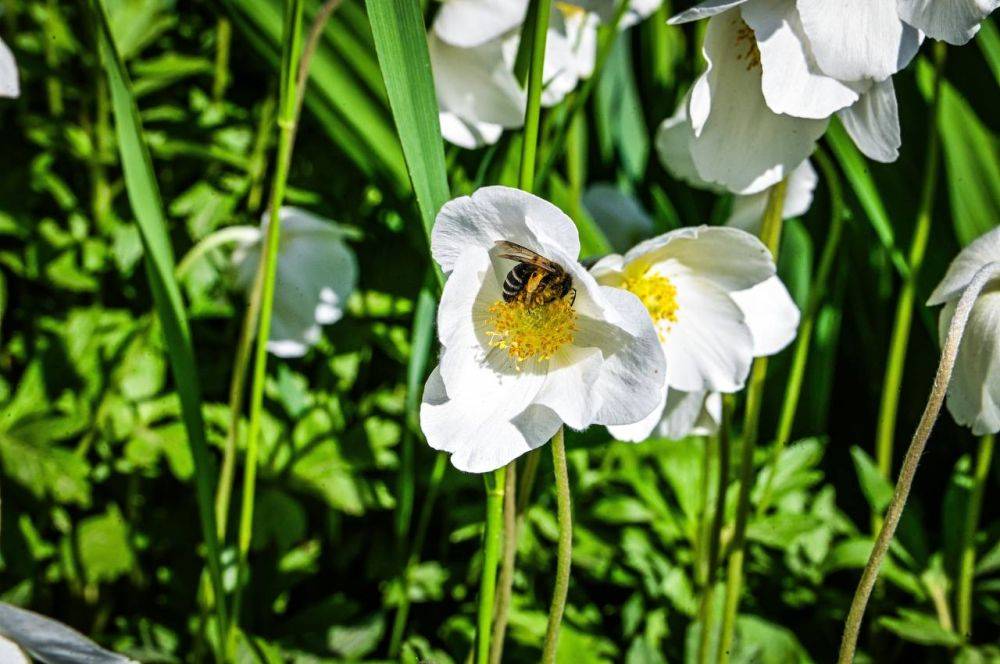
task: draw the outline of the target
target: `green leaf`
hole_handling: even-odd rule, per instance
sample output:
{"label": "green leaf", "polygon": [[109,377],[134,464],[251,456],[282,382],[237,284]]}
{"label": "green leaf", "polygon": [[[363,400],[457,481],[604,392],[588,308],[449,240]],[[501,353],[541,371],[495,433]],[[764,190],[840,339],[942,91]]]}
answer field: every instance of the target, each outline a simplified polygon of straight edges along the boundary
{"label": "green leaf", "polygon": [[883,617],[878,621],[881,626],[896,634],[905,640],[924,645],[933,645],[951,647],[956,647],[962,644],[963,640],[959,634],[944,629],[933,615],[910,609],[899,609],[897,617]]}
{"label": "green leaf", "polygon": [[893,486],[879,472],[874,462],[866,452],[859,447],[855,446],[851,448],[851,454],[862,491],[872,510],[878,513],[883,512],[891,500],[893,492]]}
{"label": "green leaf", "polygon": [[737,619],[736,639],[732,659],[733,664],[804,664],[811,663],[812,659],[791,630],[774,624],[756,616],[744,615]]}
{"label": "green leaf", "polygon": [[999,86],[1000,84],[1000,32],[996,26],[992,19],[986,19],[981,24],[981,29],[976,41]]}
{"label": "green leaf", "polygon": [[[69,450],[54,445],[47,441],[19,435],[15,432],[0,432],[0,458],[5,474],[39,498],[47,496],[59,503],[74,503],[83,507],[89,506],[91,498],[89,479],[90,467],[86,461]],[[38,420],[41,429],[47,428],[50,420]]]}
{"label": "green leaf", "polygon": [[623,31],[619,35],[608,58],[603,74],[597,84],[596,98],[597,112],[597,127],[604,158],[609,160],[611,148],[617,150],[626,174],[634,181],[640,180],[646,169],[649,153],[649,132],[642,111],[642,104],[639,97],[631,54],[631,40],[629,31]]}
{"label": "green leaf", "polygon": [[116,505],[111,505],[104,514],[87,518],[82,521],[77,530],[77,544],[80,561],[85,576],[90,583],[112,582],[131,571],[135,562],[129,540],[128,527]]}

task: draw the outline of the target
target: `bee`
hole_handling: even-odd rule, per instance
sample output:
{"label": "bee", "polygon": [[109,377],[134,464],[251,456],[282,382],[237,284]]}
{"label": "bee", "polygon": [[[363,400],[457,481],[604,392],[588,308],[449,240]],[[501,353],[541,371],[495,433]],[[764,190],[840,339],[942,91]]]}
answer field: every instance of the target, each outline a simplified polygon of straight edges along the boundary
{"label": "bee", "polygon": [[519,299],[529,305],[544,304],[569,296],[571,306],[575,300],[576,293],[571,276],[558,264],[525,247],[509,241],[496,241],[496,246],[503,252],[498,254],[501,258],[519,261],[508,273],[503,284],[503,298],[507,303]]}

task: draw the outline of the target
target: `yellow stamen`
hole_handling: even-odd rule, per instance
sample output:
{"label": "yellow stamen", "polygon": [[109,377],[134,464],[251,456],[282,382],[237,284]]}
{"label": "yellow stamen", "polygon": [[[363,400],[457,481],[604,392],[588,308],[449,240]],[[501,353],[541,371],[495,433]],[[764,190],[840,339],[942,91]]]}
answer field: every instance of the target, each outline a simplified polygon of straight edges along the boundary
{"label": "yellow stamen", "polygon": [[567,19],[571,18],[578,15],[584,14],[586,12],[583,8],[568,2],[557,0],[555,3],[556,8],[562,12]]}
{"label": "yellow stamen", "polygon": [[669,278],[649,269],[634,275],[626,274],[622,284],[623,288],[635,294],[647,309],[656,326],[662,341],[671,324],[677,321],[678,302],[676,298],[677,290]]}
{"label": "yellow stamen", "polygon": [[500,300],[489,307],[488,325],[491,329],[486,333],[490,336],[489,347],[504,349],[519,367],[522,361],[530,359],[548,360],[560,349],[573,341],[577,329],[576,316],[569,298],[560,298],[544,304],[527,304],[521,297],[511,302]]}

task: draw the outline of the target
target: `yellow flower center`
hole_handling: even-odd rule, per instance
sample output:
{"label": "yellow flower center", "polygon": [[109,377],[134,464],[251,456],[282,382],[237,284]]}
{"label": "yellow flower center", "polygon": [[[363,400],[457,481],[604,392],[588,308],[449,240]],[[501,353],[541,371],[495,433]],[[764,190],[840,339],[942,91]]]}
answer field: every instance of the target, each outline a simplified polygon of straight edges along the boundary
{"label": "yellow flower center", "polygon": [[520,298],[510,302],[499,300],[488,308],[489,347],[504,349],[519,367],[524,360],[535,359],[546,360],[552,357],[559,349],[573,341],[577,329],[575,312],[569,298],[561,298],[542,304],[528,304]]}
{"label": "yellow flower center", "polygon": [[677,321],[678,302],[676,296],[678,291],[669,278],[656,272],[647,269],[635,276],[626,275],[621,286],[637,296],[646,308],[655,324],[661,340],[663,340],[670,324]]}
{"label": "yellow flower center", "polygon": [[555,3],[556,8],[562,12],[564,16],[568,19],[584,14],[586,12],[583,8],[568,2],[557,0]]}
{"label": "yellow flower center", "polygon": [[758,45],[754,31],[743,21],[739,19],[740,25],[737,30],[736,40],[734,45],[738,53],[736,57],[737,60],[745,60],[747,71],[760,66],[761,57]]}

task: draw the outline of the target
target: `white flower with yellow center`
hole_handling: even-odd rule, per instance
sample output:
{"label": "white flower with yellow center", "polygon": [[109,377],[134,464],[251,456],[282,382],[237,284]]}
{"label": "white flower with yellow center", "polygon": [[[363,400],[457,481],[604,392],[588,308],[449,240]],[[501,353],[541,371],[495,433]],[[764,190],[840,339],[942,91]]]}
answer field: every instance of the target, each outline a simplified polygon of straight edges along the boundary
{"label": "white flower with yellow center", "polygon": [[[637,245],[623,256],[614,254],[601,260],[590,270],[600,284],[624,289],[638,296],[656,327],[668,374],[656,410],[635,425],[608,427],[616,438],[634,441],[644,440],[654,431],[669,438],[688,434],[702,416],[710,392],[737,392],[744,384],[754,357],[776,353],[794,339],[800,314],[778,276],[770,252],[755,236],[734,228],[701,226],[678,229]],[[717,422],[717,396],[706,410]]]}
{"label": "white flower with yellow center", "polygon": [[[554,205],[520,190],[504,187],[487,187],[447,203],[438,215],[432,232],[431,253],[447,276],[438,313],[438,331],[442,349],[439,363],[426,383],[421,410],[421,426],[431,447],[451,453],[454,467],[469,472],[489,472],[546,443],[563,424],[578,430],[594,424],[625,425],[641,420],[657,407],[665,374],[664,358],[651,320],[637,296],[616,288],[602,286],[576,261],[581,247],[574,223]],[[517,244],[558,268],[547,270],[504,257],[510,250],[497,242]]]}
{"label": "white flower with yellow center", "polygon": [[[428,37],[443,136],[451,143],[470,149],[497,142],[505,128],[516,128],[523,125],[526,96],[514,73],[522,25],[528,6],[528,0],[446,0],[439,10]],[[542,105],[548,107],[556,105],[584,79],[592,75],[596,57],[596,37],[600,17],[611,16],[613,5],[609,0],[557,0],[553,5],[547,35],[543,74]],[[636,0],[636,18],[648,9],[649,0]]]}
{"label": "white flower with yellow center", "polygon": [[[959,348],[947,395],[947,406],[956,422],[971,428],[975,436],[1000,432],[1000,279],[995,279],[985,285],[973,306]],[[1000,262],[1000,228],[996,228],[977,239],[960,252],[951,264],[945,276],[929,298],[928,305],[944,305],[939,318],[940,339],[944,340],[961,295],[978,271],[990,263]]]}
{"label": "white flower with yellow center", "polygon": [[[346,302],[356,285],[358,272],[356,257],[344,241],[344,232],[332,222],[298,208],[284,206],[281,210],[281,225],[274,304],[268,350],[276,356],[286,358],[301,357],[320,340],[323,325],[333,324],[342,318]],[[260,227],[228,227],[225,232],[240,231],[239,244],[232,257],[239,286],[251,292],[260,261],[261,247],[269,220],[265,214]]]}
{"label": "white flower with yellow center", "polygon": [[0,38],[0,97],[17,98],[20,93],[20,88],[19,77],[16,62],[13,54],[10,49],[4,41]]}

